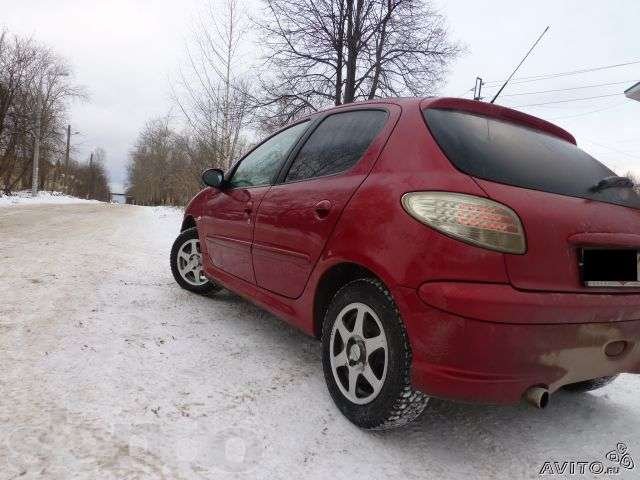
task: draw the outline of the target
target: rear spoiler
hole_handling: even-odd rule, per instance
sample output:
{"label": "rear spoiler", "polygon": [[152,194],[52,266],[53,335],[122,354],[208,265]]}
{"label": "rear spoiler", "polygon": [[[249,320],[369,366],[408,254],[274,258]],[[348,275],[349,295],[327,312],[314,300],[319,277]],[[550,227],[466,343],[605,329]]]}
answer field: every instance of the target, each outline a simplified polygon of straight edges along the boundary
{"label": "rear spoiler", "polygon": [[575,145],[576,143],[575,137],[565,130],[549,122],[519,111],[497,105],[479,101],[448,97],[440,98],[426,98],[421,101],[420,106],[423,110],[427,108],[456,110],[469,112],[515,123],[535,129],[552,135],[567,141]]}

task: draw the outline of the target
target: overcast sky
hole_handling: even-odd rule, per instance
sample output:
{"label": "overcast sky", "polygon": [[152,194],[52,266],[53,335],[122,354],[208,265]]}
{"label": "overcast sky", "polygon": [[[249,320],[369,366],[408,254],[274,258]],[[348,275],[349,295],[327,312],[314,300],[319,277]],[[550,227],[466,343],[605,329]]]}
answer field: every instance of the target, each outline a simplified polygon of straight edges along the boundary
{"label": "overcast sky", "polygon": [[[120,190],[125,181],[129,149],[146,120],[166,114],[171,108],[169,81],[184,58],[184,48],[194,16],[206,0],[21,0],[0,0],[0,24],[14,33],[30,35],[51,47],[67,59],[74,68],[76,82],[89,88],[91,101],[72,105],[69,121],[80,134],[73,138],[77,158],[85,158],[93,148],[102,147],[107,151],[107,164],[113,190]],[[552,27],[515,77],[526,77],[586,69],[640,60],[637,31],[640,27],[640,2],[633,0],[611,2],[593,1],[521,1],[507,0],[476,2],[465,0],[438,0],[433,3],[446,16],[453,38],[467,45],[467,53],[455,61],[441,91],[442,95],[469,96],[477,74],[489,82],[506,78],[547,24]],[[498,102],[555,122],[575,135],[580,146],[622,174],[630,169],[640,173],[640,103],[625,99],[623,90],[640,80],[640,63],[627,66],[510,85]],[[532,106],[528,105],[615,94],[595,99]],[[527,95],[516,94],[569,88],[590,87],[566,91]],[[487,86],[484,91],[489,95],[497,89]],[[258,0],[248,0],[254,12]],[[605,83],[614,85],[589,87]]]}

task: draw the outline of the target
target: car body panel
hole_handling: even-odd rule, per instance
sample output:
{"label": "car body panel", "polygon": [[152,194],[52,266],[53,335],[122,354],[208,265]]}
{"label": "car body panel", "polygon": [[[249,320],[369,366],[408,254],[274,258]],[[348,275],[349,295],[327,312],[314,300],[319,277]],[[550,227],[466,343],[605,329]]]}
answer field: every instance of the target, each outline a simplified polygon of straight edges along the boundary
{"label": "car body panel", "polygon": [[[427,279],[463,279],[508,282],[501,253],[467,245],[425,226],[404,212],[400,200],[403,194],[410,191],[431,190],[445,190],[481,196],[486,195],[470,177],[459,174],[445,158],[429,135],[416,135],[416,131],[425,131],[424,121],[418,106],[404,107],[402,117],[375,167],[350,201],[325,250],[325,258],[338,257],[356,262],[385,277],[385,282],[416,288]],[[469,269],[469,264],[474,264],[477,268]],[[425,161],[429,167],[425,170]]]}
{"label": "car body panel", "polygon": [[[519,402],[524,392],[532,386],[543,386],[553,392],[568,384],[623,372],[640,373],[640,320],[618,322],[541,324],[531,323],[511,323],[475,320],[430,306],[421,300],[414,289],[401,287],[394,290],[394,297],[403,316],[413,352],[412,383],[419,389],[436,397],[474,403],[495,404],[513,404]],[[605,352],[606,344],[623,340],[630,342],[624,354],[614,358],[608,357]],[[465,288],[473,290],[474,284],[467,284]]]}
{"label": "car body panel", "polygon": [[256,214],[260,202],[271,186],[262,186],[249,188],[236,188],[225,190],[217,190],[210,195],[203,206],[199,228],[201,232],[201,237],[206,245],[212,264],[218,268],[249,282],[255,283],[251,254],[251,247]]}
{"label": "car body panel", "polygon": [[613,296],[606,293],[572,293],[529,291],[518,290],[507,284],[456,282],[427,282],[420,286],[418,293],[421,299],[426,303],[441,310],[475,320],[494,322],[523,324],[570,323],[590,323],[626,321],[640,319],[640,305],[636,294],[622,294]]}
{"label": "car body panel", "polygon": [[252,253],[257,285],[278,294],[291,298],[300,296],[315,265],[344,207],[355,190],[365,177],[361,172],[335,178],[327,177],[317,178],[313,180],[273,186],[263,201],[257,216]]}
{"label": "car body panel", "polygon": [[314,267],[346,204],[367,176],[384,147],[400,116],[401,110],[398,106],[384,105],[389,117],[381,130],[358,162],[346,172],[299,181],[274,185],[265,196],[257,213],[253,244],[253,262],[257,285],[291,299],[300,296]]}
{"label": "car body panel", "polygon": [[[579,267],[579,250],[583,247],[619,247],[618,235],[627,235],[624,247],[640,249],[640,241],[630,242],[631,236],[640,232],[640,210],[607,203],[537,191],[477,179],[478,184],[494,200],[508,205],[521,217],[527,236],[527,252],[523,255],[505,255],[505,261],[511,284],[520,289],[565,292],[631,293],[629,288],[603,288],[585,287],[581,279]],[[588,236],[595,233],[604,234],[597,237]]]}
{"label": "car body panel", "polygon": [[185,208],[185,211],[181,231],[187,228],[189,228],[188,225],[194,225],[197,219],[202,215],[203,207],[210,196],[215,190],[209,187],[206,187],[192,198]]}

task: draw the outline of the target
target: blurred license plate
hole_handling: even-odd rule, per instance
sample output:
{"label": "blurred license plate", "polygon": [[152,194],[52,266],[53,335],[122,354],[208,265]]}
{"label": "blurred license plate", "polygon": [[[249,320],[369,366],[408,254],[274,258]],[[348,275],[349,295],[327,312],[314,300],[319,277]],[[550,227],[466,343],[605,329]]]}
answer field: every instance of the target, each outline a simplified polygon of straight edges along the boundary
{"label": "blurred license plate", "polygon": [[584,284],[589,287],[640,287],[640,254],[638,250],[634,249],[583,249],[581,263],[582,276]]}

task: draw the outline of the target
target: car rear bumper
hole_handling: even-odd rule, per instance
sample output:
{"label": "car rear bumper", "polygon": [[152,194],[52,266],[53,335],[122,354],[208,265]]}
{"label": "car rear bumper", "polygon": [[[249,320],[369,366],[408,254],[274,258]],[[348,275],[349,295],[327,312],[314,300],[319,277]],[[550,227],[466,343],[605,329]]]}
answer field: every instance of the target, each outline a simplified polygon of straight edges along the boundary
{"label": "car rear bumper", "polygon": [[[415,387],[429,395],[461,401],[497,404],[517,403],[530,386],[544,386],[552,392],[567,384],[623,372],[640,373],[640,296],[627,297],[623,306],[616,307],[614,295],[596,295],[601,301],[576,298],[586,295],[531,294],[520,292],[507,285],[490,285],[499,288],[501,295],[487,297],[486,284],[448,282],[418,290],[400,287],[393,292],[407,328],[413,353],[412,380]],[[623,353],[614,357],[606,355],[605,348],[617,340],[627,342]],[[638,312],[634,319],[627,319],[634,310]],[[544,303],[543,296],[552,297]]]}

